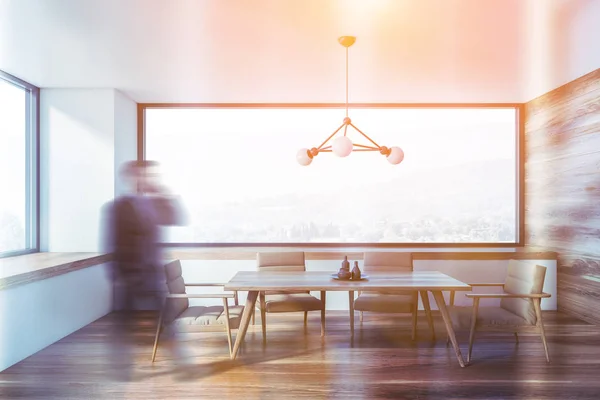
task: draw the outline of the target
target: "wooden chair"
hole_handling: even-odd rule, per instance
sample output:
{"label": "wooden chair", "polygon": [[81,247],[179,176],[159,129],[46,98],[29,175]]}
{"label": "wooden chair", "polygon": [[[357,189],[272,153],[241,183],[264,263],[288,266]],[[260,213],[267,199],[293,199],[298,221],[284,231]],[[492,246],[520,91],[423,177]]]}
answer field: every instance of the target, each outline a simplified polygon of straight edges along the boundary
{"label": "wooden chair", "polygon": [[[321,299],[312,296],[309,291],[268,291],[259,293],[259,301],[257,305],[261,314],[261,323],[262,327],[263,341],[266,341],[266,313],[295,312],[304,312],[304,327],[307,328],[307,317],[309,311],[321,311],[321,335],[324,336],[325,330],[325,311],[326,295],[325,291],[321,291]],[[257,255],[257,266],[258,270],[267,274],[271,272],[300,271],[305,271],[305,256],[304,252],[259,252]]]}
{"label": "wooden chair", "polygon": [[[391,313],[412,313],[412,332],[411,337],[414,341],[416,337],[418,306],[418,291],[385,291],[383,292],[360,292],[354,303],[353,309],[360,312],[360,322],[363,323],[363,313],[368,312]],[[363,270],[364,274],[386,272],[413,272],[413,262],[412,253],[408,252],[364,252],[364,259]],[[421,292],[422,300],[426,311],[428,323],[432,333],[432,337],[435,338],[435,333],[429,305],[429,299],[426,292]],[[353,336],[353,323],[351,323],[351,332]],[[353,312],[350,317],[353,318]]]}
{"label": "wooden chair", "polygon": [[[489,294],[477,293],[467,293],[466,296],[473,299],[473,307],[462,307],[450,306],[449,311],[455,330],[470,330],[467,362],[470,362],[475,331],[488,331],[513,333],[518,344],[518,332],[532,332],[537,333],[541,336],[547,362],[550,362],[541,309],[541,299],[550,297],[552,295],[542,292],[546,273],[546,267],[526,262],[514,260],[509,260],[507,277],[504,283],[470,283],[471,286],[503,286],[503,293],[493,293]],[[480,299],[492,299],[494,298],[501,299],[498,307],[479,307]]]}
{"label": "wooden chair", "polygon": [[[166,277],[169,294],[161,311],[156,332],[152,356],[152,362],[154,362],[159,342],[159,336],[165,327],[181,332],[226,331],[228,341],[230,357],[232,356],[232,342],[231,329],[238,329],[244,306],[239,306],[237,293],[186,294],[186,287],[216,287],[225,285],[218,283],[184,283],[180,261],[176,259],[165,266]],[[222,305],[208,306],[189,306],[189,298],[222,298]],[[235,306],[229,307],[228,298],[234,298]]]}

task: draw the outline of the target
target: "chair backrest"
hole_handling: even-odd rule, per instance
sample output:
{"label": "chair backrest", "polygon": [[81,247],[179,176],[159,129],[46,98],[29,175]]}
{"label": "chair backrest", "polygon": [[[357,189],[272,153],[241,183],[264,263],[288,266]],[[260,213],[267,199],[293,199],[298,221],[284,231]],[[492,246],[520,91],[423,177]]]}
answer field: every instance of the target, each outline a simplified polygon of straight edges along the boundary
{"label": "chair backrest", "polygon": [[[514,260],[509,260],[507,275],[504,287],[505,293],[520,294],[542,294],[546,271],[546,267],[527,262]],[[532,325],[536,324],[537,319],[532,299],[510,298],[507,299],[502,299],[500,303],[500,307],[522,317]]]}
{"label": "chair backrest", "polygon": [[[273,272],[296,271],[306,271],[305,262],[305,252],[259,252],[257,255],[257,269],[260,271]],[[265,295],[271,295],[288,293],[309,293],[309,291],[265,291]]]}
{"label": "chair backrest", "polygon": [[257,255],[257,267],[259,271],[305,271],[305,252],[259,252]]}
{"label": "chair backrest", "polygon": [[363,270],[366,272],[409,272],[413,271],[413,260],[412,253],[408,252],[364,252]]}
{"label": "chair backrest", "polygon": [[[167,287],[170,294],[185,294],[186,292],[185,284],[182,275],[182,270],[180,260],[175,260],[165,265],[165,271]],[[165,315],[164,317],[167,322],[171,321],[189,307],[189,301],[186,297],[181,299],[168,299],[166,306]]]}

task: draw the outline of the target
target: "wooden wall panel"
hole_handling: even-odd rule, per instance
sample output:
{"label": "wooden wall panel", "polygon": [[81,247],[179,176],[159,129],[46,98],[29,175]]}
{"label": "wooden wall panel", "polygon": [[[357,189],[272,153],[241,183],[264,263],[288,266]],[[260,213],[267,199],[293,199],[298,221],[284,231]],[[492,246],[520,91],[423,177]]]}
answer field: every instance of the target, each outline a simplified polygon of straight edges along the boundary
{"label": "wooden wall panel", "polygon": [[558,252],[558,309],[593,323],[600,323],[600,68],[586,75],[527,103],[525,109],[525,244]]}

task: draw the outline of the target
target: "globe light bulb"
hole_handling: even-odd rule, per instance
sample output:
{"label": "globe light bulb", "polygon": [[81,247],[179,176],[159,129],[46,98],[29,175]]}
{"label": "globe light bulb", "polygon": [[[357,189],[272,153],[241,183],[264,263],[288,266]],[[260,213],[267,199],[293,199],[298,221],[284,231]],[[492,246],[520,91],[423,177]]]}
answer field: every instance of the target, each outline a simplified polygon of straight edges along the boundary
{"label": "globe light bulb", "polygon": [[340,157],[347,157],[352,151],[353,147],[353,143],[348,137],[344,136],[340,136],[333,141],[332,148],[333,153]]}
{"label": "globe light bulb", "polygon": [[402,162],[404,158],[404,153],[403,151],[400,147],[394,146],[390,148],[390,153],[387,157],[388,162],[389,162],[394,165],[396,165]]}
{"label": "globe light bulb", "polygon": [[297,152],[296,159],[299,164],[303,166],[307,166],[311,164],[313,158],[309,155],[309,150],[306,148],[302,148]]}

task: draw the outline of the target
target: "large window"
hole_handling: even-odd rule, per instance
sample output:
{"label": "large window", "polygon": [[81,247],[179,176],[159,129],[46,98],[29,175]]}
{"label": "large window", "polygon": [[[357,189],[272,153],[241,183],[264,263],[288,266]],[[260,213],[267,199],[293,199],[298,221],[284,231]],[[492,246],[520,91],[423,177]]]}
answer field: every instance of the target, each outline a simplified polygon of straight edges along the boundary
{"label": "large window", "polygon": [[35,251],[39,250],[37,228],[38,202],[37,188],[38,174],[37,160],[38,128],[38,105],[39,89],[16,78],[0,71],[0,186],[1,190],[0,201],[0,257]]}
{"label": "large window", "polygon": [[[354,124],[381,145],[401,147],[405,153],[404,162],[393,166],[378,152],[354,152],[344,159],[329,153],[319,154],[308,167],[299,166],[295,153],[301,148],[318,146],[340,125],[345,113],[341,108],[278,107],[274,108],[252,107],[159,107],[145,106],[145,158],[160,161],[167,185],[182,195],[190,215],[190,225],[169,229],[167,241],[181,243],[258,243],[453,244],[514,244],[519,242],[518,149],[518,107],[367,107],[350,109],[350,116]],[[365,142],[355,130],[348,130],[350,138],[359,143]]]}

